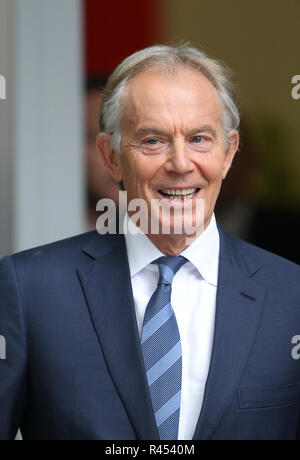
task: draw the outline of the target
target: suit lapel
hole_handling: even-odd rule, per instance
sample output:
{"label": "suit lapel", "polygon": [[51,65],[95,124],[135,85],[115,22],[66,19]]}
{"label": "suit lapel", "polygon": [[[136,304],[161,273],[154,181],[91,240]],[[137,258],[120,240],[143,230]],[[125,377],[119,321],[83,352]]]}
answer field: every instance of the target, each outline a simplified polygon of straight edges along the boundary
{"label": "suit lapel", "polygon": [[249,261],[245,262],[237,261],[233,255],[234,243],[221,233],[221,244],[216,314],[214,341],[210,367],[202,409],[194,435],[194,439],[209,439],[213,436],[235,395],[253,345],[261,316],[265,293],[265,288],[251,278],[251,274],[257,271],[258,267],[249,267]]}
{"label": "suit lapel", "polygon": [[[141,352],[140,341],[136,320],[125,241],[124,236],[107,236],[105,248],[102,252],[99,246],[104,239],[95,235],[96,240],[83,250],[90,254],[97,255],[97,259],[85,267],[77,271],[85,294],[92,321],[98,337],[100,345],[113,380],[131,421],[135,429],[138,439],[159,439],[158,436],[145,374],[143,359]],[[114,245],[110,243],[115,239]]]}

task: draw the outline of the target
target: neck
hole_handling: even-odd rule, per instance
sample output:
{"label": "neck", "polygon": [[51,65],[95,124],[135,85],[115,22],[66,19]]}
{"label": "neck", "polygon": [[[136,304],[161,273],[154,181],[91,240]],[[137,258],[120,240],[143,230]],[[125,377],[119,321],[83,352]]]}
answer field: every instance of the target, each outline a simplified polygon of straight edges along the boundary
{"label": "neck", "polygon": [[178,235],[168,235],[166,238],[165,235],[147,235],[152,242],[161,252],[167,256],[175,256],[179,254],[184,251],[187,247],[186,237],[181,235],[179,236],[182,238],[178,238]]}

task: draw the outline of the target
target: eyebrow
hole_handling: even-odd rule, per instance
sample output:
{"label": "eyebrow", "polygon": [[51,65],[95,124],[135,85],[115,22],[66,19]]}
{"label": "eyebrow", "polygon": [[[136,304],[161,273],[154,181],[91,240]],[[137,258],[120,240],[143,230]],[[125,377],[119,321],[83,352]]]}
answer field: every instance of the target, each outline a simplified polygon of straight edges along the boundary
{"label": "eyebrow", "polygon": [[198,127],[196,130],[193,130],[188,134],[193,135],[194,135],[200,132],[208,132],[213,136],[211,137],[217,138],[217,133],[216,129],[212,126],[208,124]]}
{"label": "eyebrow", "polygon": [[139,138],[149,134],[160,135],[167,135],[167,133],[162,130],[155,128],[148,126],[150,127],[144,127],[140,129],[136,132],[137,137],[139,137]]}
{"label": "eyebrow", "polygon": [[[169,136],[169,133],[166,132],[160,129],[149,126],[145,126],[137,131],[136,134],[137,137],[140,138],[146,135],[158,135]],[[206,125],[202,125],[195,129],[191,130],[188,134],[189,135],[194,135],[201,132],[208,132],[215,138],[217,138],[217,133],[215,129],[211,125],[207,124]]]}

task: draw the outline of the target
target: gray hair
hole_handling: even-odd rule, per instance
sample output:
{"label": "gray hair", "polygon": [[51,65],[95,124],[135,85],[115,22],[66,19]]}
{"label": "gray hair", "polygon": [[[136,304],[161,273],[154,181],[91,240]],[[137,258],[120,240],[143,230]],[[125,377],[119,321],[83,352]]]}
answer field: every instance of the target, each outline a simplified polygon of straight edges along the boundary
{"label": "gray hair", "polygon": [[235,98],[235,90],[230,70],[226,66],[215,60],[209,57],[203,52],[186,44],[176,46],[158,45],[146,48],[133,54],[125,59],[115,70],[108,80],[104,93],[103,99],[102,110],[100,116],[100,128],[101,132],[112,135],[112,144],[116,152],[120,153],[121,149],[122,133],[122,102],[126,88],[130,80],[136,75],[153,67],[158,67],[163,68],[170,72],[175,72],[178,67],[183,66],[197,70],[202,74],[211,82],[218,92],[223,114],[223,126],[225,143],[228,145],[230,141],[229,136],[229,130],[238,129],[240,121],[240,117]]}

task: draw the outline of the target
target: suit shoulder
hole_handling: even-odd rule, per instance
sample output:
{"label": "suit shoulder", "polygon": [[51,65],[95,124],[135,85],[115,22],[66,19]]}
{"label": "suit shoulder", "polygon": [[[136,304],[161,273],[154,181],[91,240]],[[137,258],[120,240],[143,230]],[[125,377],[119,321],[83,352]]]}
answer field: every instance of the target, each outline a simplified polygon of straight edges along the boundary
{"label": "suit shoulder", "polygon": [[104,254],[110,250],[114,245],[122,240],[118,234],[114,235],[109,234],[101,235],[95,230],[58,241],[40,246],[14,254],[8,258],[12,261],[16,268],[23,270],[34,270],[36,274],[39,269],[57,270],[61,273],[66,270],[68,271],[86,262],[90,257],[95,258]]}
{"label": "suit shoulder", "polygon": [[92,231],[50,243],[42,245],[13,254],[1,260],[2,263],[5,260],[10,259],[14,266],[23,269],[32,268],[37,270],[42,267],[44,268],[48,265],[50,267],[61,266],[71,264],[73,260],[76,263],[81,257],[82,252],[81,248],[98,232]]}
{"label": "suit shoulder", "polygon": [[94,231],[89,232],[70,237],[60,240],[42,245],[29,249],[16,253],[11,256],[13,260],[17,261],[30,258],[39,256],[43,254],[47,254],[49,255],[57,253],[57,254],[72,251],[72,252],[78,248],[79,250],[96,232]]}
{"label": "suit shoulder", "polygon": [[261,248],[242,240],[224,233],[225,239],[230,242],[230,245],[236,249],[234,251],[238,258],[243,259],[243,262],[251,263],[260,267],[265,273],[268,272],[270,276],[274,275],[276,278],[280,276],[285,279],[288,277],[297,278],[300,282],[300,266],[297,264],[271,252]]}

